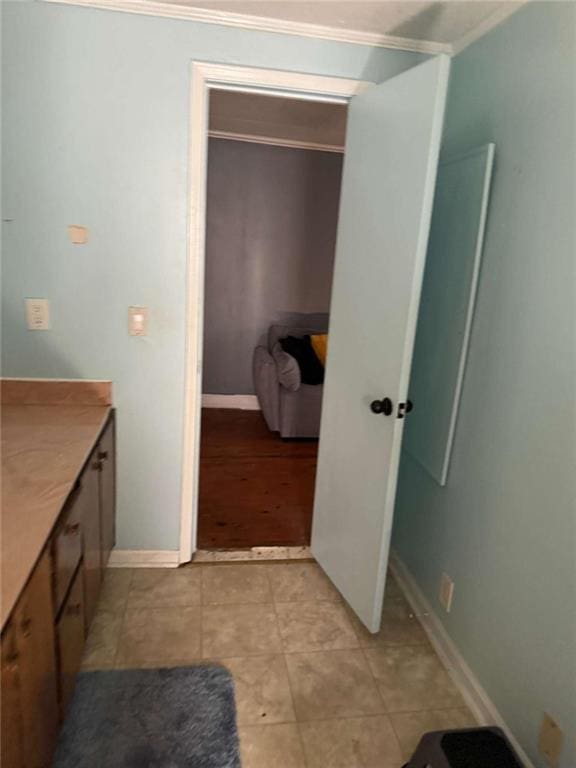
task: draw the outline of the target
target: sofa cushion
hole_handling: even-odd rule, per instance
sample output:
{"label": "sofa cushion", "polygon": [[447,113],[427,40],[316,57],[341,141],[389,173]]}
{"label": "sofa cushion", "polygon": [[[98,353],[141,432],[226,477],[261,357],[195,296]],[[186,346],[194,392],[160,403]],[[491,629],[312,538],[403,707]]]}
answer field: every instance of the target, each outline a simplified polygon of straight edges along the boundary
{"label": "sofa cushion", "polygon": [[313,349],[325,369],[326,366],[327,348],[328,338],[328,334],[314,334],[310,336]]}
{"label": "sofa cushion", "polygon": [[272,355],[276,364],[277,374],[279,383],[286,389],[293,392],[297,391],[300,387],[301,381],[301,376],[299,364],[294,357],[282,349],[281,343],[277,342],[272,349]]}

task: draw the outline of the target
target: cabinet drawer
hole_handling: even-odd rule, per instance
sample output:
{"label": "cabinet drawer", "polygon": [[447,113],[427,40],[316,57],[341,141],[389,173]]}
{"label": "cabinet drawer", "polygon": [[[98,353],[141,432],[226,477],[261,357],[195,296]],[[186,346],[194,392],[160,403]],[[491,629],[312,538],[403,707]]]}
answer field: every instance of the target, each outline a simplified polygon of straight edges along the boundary
{"label": "cabinet drawer", "polygon": [[80,487],[70,500],[66,510],[54,536],[54,574],[55,596],[55,610],[57,615],[61,607],[71,581],[82,555],[82,496]]}
{"label": "cabinet drawer", "polygon": [[59,665],[59,686],[61,713],[64,716],[73,693],[77,673],[80,667],[83,651],[85,638],[84,627],[84,605],[82,575],[82,567],[78,567],[71,589],[65,602],[56,628]]}

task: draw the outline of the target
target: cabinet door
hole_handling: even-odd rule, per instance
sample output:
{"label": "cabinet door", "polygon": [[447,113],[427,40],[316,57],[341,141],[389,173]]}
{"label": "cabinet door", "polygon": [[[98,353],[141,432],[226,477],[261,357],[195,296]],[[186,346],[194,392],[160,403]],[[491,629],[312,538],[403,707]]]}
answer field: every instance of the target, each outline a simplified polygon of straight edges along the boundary
{"label": "cabinet door", "polygon": [[102,564],[101,530],[100,519],[99,484],[99,462],[96,449],[92,455],[80,479],[81,487],[83,522],[84,588],[84,607],[87,631],[94,615],[100,591],[103,571]]}
{"label": "cabinet door", "polygon": [[58,714],[53,604],[52,599],[50,559],[46,551],[41,557],[15,609],[13,617],[16,645],[19,658],[18,665],[24,746],[27,768],[47,768],[51,763],[52,752],[55,746],[58,728]]}
{"label": "cabinet door", "polygon": [[106,567],[111,550],[115,543],[115,496],[116,492],[115,461],[115,420],[112,416],[103,434],[98,447],[98,458],[100,462],[100,496],[102,552],[102,566]]}
{"label": "cabinet door", "polygon": [[1,646],[1,680],[0,684],[1,718],[0,765],[4,768],[25,768],[25,760],[23,751],[22,726],[22,718],[18,669],[18,654],[13,626],[9,624],[5,629],[2,635]]}
{"label": "cabinet door", "polygon": [[57,624],[57,634],[59,666],[60,700],[62,716],[64,717],[74,690],[76,676],[80,667],[84,645],[85,622],[84,609],[84,595],[82,579],[82,566],[77,572]]}
{"label": "cabinet door", "polygon": [[55,614],[59,613],[82,554],[82,541],[83,507],[82,489],[78,488],[70,499],[53,536]]}

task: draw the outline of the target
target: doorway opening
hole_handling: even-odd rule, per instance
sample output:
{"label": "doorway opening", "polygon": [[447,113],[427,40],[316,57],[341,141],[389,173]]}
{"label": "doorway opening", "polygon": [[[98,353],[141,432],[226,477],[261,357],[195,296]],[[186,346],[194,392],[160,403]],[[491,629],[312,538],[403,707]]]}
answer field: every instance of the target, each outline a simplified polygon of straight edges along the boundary
{"label": "doorway opening", "polygon": [[[368,629],[375,632],[380,625],[410,371],[437,170],[450,63],[446,56],[437,56],[369,87],[362,82],[281,72],[193,63],[191,89],[189,252],[187,282],[185,402],[180,562],[188,562],[197,548],[198,499],[202,402],[205,250],[209,94],[214,88],[295,98],[305,100],[347,104],[346,151],[338,216],[338,241],[330,304],[330,340],[322,402],[321,432],[316,475],[311,546],[312,555]],[[378,407],[387,400],[390,408]]]}
{"label": "doorway opening", "polygon": [[243,549],[255,547],[303,547],[310,544],[331,290],[346,123],[347,105],[255,93],[211,89],[209,98],[206,197],[201,430],[198,488],[198,549]]}

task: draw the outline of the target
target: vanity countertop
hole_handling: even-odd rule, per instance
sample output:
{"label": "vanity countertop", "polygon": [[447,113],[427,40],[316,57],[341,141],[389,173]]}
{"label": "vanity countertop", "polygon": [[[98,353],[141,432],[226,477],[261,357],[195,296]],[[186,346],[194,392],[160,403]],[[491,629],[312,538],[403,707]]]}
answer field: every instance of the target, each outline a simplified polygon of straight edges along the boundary
{"label": "vanity countertop", "polygon": [[1,530],[1,587],[0,626],[4,626],[40,555],[70,493],[111,412],[111,405],[27,404],[11,404],[3,402],[1,415],[2,445],[1,479],[2,485]]}

